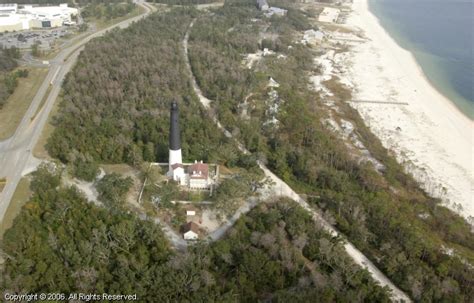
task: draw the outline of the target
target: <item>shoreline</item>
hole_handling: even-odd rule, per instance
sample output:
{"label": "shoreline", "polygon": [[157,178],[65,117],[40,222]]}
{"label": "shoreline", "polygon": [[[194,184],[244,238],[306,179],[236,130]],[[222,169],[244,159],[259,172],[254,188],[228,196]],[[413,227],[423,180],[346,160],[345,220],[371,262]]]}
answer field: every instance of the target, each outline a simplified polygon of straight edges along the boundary
{"label": "shoreline", "polygon": [[[434,89],[454,106],[455,110],[456,110],[472,122],[474,122],[474,113],[472,109],[472,102],[463,95],[456,91],[453,85],[449,84],[450,80],[449,78],[439,65],[436,63],[426,61],[432,61],[436,55],[426,52],[418,47],[409,39],[405,37],[401,31],[387,23],[387,30],[384,26],[385,23],[382,17],[378,17],[376,13],[375,13],[377,5],[379,5],[377,0],[367,0],[367,8],[370,14],[374,16],[377,20],[379,25],[383,28],[387,35],[391,37],[398,46],[410,53],[420,70],[420,72]],[[439,77],[439,73],[444,74],[440,77],[445,79],[443,80],[434,80]],[[433,66],[428,69],[427,65]],[[420,60],[425,61],[423,65]],[[438,71],[434,73],[433,69]],[[432,76],[437,73],[436,77]]]}
{"label": "shoreline", "polygon": [[388,106],[380,104],[354,104],[353,108],[357,109],[369,127],[379,138],[384,146],[395,153],[397,159],[422,185],[428,193],[443,200],[443,204],[467,218],[474,215],[474,189],[473,160],[474,122],[432,85],[412,53],[398,45],[382,26],[377,17],[370,12],[367,0],[354,0],[346,25],[363,32],[368,41],[359,45],[353,46],[351,52],[352,56],[349,68],[350,79],[356,88],[354,94],[355,99],[407,102],[407,106]]}

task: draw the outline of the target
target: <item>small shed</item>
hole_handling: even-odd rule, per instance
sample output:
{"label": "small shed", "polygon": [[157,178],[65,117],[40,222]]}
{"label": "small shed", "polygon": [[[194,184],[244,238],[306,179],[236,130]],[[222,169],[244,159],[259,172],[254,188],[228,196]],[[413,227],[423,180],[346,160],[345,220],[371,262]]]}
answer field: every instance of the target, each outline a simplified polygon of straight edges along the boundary
{"label": "small shed", "polygon": [[198,239],[199,234],[199,227],[196,223],[192,222],[189,222],[182,226],[182,228],[183,238],[186,240],[194,240]]}
{"label": "small shed", "polygon": [[184,210],[186,214],[186,216],[196,216],[198,214],[198,210],[194,205],[190,204],[185,204],[184,206]]}

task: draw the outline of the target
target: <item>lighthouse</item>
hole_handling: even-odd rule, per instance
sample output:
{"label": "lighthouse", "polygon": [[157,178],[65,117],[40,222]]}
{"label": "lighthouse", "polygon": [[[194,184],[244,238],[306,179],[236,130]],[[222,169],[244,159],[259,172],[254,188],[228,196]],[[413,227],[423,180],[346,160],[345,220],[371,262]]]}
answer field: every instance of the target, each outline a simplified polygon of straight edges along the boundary
{"label": "lighthouse", "polygon": [[173,101],[171,105],[170,112],[170,121],[169,144],[169,170],[168,175],[176,181],[182,183],[185,175],[183,166],[182,161],[181,142],[180,138],[179,117],[179,111],[177,102]]}

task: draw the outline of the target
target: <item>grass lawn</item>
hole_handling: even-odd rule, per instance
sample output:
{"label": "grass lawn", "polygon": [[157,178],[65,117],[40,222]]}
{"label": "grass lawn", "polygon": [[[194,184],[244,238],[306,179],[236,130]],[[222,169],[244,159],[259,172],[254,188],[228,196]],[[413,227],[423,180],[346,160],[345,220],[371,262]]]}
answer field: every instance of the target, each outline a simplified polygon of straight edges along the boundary
{"label": "grass lawn", "polygon": [[13,135],[20,122],[31,103],[34,96],[41,85],[48,72],[48,68],[36,68],[28,67],[29,73],[28,78],[18,78],[18,85],[13,94],[8,98],[7,102],[1,110],[0,108],[0,140],[7,139]]}
{"label": "grass lawn", "polygon": [[38,107],[35,113],[31,118],[32,121],[36,118],[37,114],[41,111],[47,100],[51,92],[53,86],[49,85]]}
{"label": "grass lawn", "polygon": [[52,133],[54,131],[54,127],[51,123],[52,121],[52,117],[54,117],[58,111],[59,105],[62,101],[60,96],[58,96],[56,102],[55,102],[46,122],[46,123],[40,136],[38,140],[38,141],[33,149],[33,156],[39,159],[49,159],[51,158],[48,153],[45,147],[45,145],[49,137]]}
{"label": "grass lawn", "polygon": [[6,182],[5,178],[1,178],[0,181],[0,194],[5,186]]}
{"label": "grass lawn", "polygon": [[130,166],[126,164],[101,164],[100,167],[108,174],[115,173],[126,176],[133,174],[137,171],[137,170]]}
{"label": "grass lawn", "polygon": [[211,197],[210,196],[210,192],[208,191],[203,190],[201,191],[181,191],[180,194],[180,199],[186,201],[196,202],[209,201]]}
{"label": "grass lawn", "polygon": [[29,179],[24,177],[20,181],[11,200],[10,204],[6,212],[3,220],[0,224],[0,240],[3,239],[3,234],[4,236],[5,231],[13,225],[14,218],[19,214],[23,205],[27,202],[31,195],[30,188],[29,190],[30,183]]}

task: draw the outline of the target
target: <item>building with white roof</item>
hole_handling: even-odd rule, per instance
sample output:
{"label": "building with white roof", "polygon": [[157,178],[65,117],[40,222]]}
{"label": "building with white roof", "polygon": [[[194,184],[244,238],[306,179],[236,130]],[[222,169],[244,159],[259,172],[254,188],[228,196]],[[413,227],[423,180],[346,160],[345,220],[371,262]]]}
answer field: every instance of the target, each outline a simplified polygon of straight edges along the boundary
{"label": "building with white roof", "polygon": [[196,223],[192,222],[189,222],[184,225],[183,225],[181,229],[183,236],[184,239],[187,240],[197,240],[199,236],[199,227]]}
{"label": "building with white roof", "polygon": [[12,14],[17,12],[18,5],[14,3],[6,3],[4,4],[0,4],[0,15],[7,14]]}
{"label": "building with white roof", "polygon": [[78,13],[78,9],[69,7],[67,4],[61,4],[58,6],[47,6],[43,7],[30,5],[25,5],[19,8],[17,4],[5,4],[0,6],[0,32],[32,29],[39,28],[48,28],[59,27],[66,23],[71,23],[72,16],[76,16]]}
{"label": "building with white roof", "polygon": [[57,6],[35,7],[31,5],[25,5],[23,8],[19,9],[19,13],[28,14],[38,19],[49,19],[51,20],[56,19],[60,19],[64,21],[71,21],[71,16],[76,16],[78,13],[78,9],[68,7],[68,4],[61,4]]}
{"label": "building with white roof", "polygon": [[31,19],[27,16],[25,16],[17,14],[7,14],[3,15],[4,14],[0,15],[0,32],[25,30],[30,28],[30,23]]}
{"label": "building with white roof", "polygon": [[340,13],[340,10],[336,8],[326,7],[325,7],[319,16],[318,21],[323,22],[332,23],[336,23]]}

